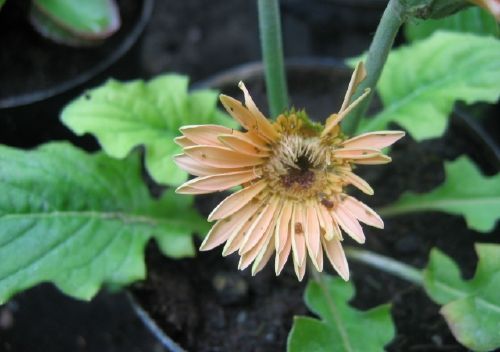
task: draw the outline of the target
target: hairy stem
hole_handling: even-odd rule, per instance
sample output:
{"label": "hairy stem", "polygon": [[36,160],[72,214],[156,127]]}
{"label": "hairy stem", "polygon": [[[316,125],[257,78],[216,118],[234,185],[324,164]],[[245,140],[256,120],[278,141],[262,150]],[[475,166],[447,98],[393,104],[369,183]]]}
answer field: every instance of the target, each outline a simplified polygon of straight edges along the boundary
{"label": "hairy stem", "polygon": [[423,282],[423,276],[421,271],[409,265],[402,263],[391,258],[380,255],[369,251],[352,248],[346,248],[345,251],[347,256],[350,258],[386,272],[421,286]]}
{"label": "hairy stem", "polygon": [[258,13],[259,21],[260,39],[265,70],[265,75],[268,101],[271,114],[274,118],[281,113],[288,107],[288,94],[285,73],[283,55],[279,4],[279,0],[258,0]]}
{"label": "hairy stem", "polygon": [[354,134],[358,128],[361,117],[364,116],[372,100],[373,93],[381,74],[389,53],[393,45],[397,32],[405,20],[405,11],[403,6],[399,0],[390,0],[382,16],[369,49],[366,64],[367,77],[359,86],[353,99],[359,97],[366,88],[370,88],[371,92],[353,111],[348,118],[343,121],[343,130],[350,135]]}

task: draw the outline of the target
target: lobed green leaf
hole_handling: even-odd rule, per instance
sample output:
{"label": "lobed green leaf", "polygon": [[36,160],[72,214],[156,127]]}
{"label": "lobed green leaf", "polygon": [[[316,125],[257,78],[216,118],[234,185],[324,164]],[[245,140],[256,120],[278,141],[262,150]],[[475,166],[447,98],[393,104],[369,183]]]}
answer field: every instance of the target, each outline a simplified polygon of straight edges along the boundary
{"label": "lobed green leaf", "polygon": [[435,248],[431,253],[429,264],[424,271],[424,286],[426,291],[433,300],[442,305],[441,311],[456,339],[465,346],[476,351],[491,351],[500,347],[500,245],[494,244],[476,244],[476,250],[479,260],[475,275],[472,280],[464,281],[461,277],[459,269],[450,258]]}
{"label": "lobed green leaf", "polygon": [[406,192],[394,203],[380,210],[381,215],[395,215],[413,212],[428,211],[441,211],[457,215],[464,215],[468,228],[483,232],[488,232],[492,230],[500,216],[500,174],[488,177],[483,175],[468,157],[462,156],[451,162],[445,162],[445,182],[428,193],[418,194],[411,192]]}
{"label": "lobed green leaf", "polygon": [[66,294],[82,299],[90,299],[103,284],[123,285],[145,277],[144,251],[145,245],[151,238],[155,238],[166,255],[177,258],[194,254],[191,232],[205,233],[208,224],[192,208],[192,197],[176,197],[170,190],[159,200],[152,199],[142,181],[139,158],[135,154],[124,160],[112,159],[101,153],[89,155],[66,143],[51,143],[32,151],[24,151],[0,145],[0,305],[14,294],[42,282],[52,282]]}
{"label": "lobed green leaf", "polygon": [[447,126],[449,116],[456,101],[461,100],[468,104],[480,101],[494,103],[500,98],[500,41],[495,38],[465,33],[438,32],[427,39],[415,42],[410,45],[392,51],[389,56],[377,88],[384,106],[383,110],[372,118],[362,120],[360,131],[385,130],[392,121],[403,127],[417,140],[439,137],[443,134]]}
{"label": "lobed green leaf", "polygon": [[295,352],[329,352],[382,351],[386,345],[394,338],[395,330],[390,314],[390,305],[381,305],[367,311],[360,311],[347,304],[354,294],[354,287],[352,283],[328,276],[323,274],[322,282],[310,281],[307,286],[305,294],[305,301],[310,310],[319,316],[322,320],[306,317],[295,317],[293,326],[288,338],[288,352]]}
{"label": "lobed green leaf", "polygon": [[89,91],[68,105],[63,111],[61,116],[62,122],[79,135],[90,133],[95,135],[105,152],[115,158],[125,158],[133,148],[143,145],[146,151],[146,168],[155,181],[162,184],[178,185],[186,180],[188,174],[176,166],[172,157],[182,151],[172,140],[178,135],[178,130],[182,125],[197,124],[218,124],[235,127],[235,122],[216,108],[217,95],[216,91],[206,90],[198,91],[188,94],[188,77],[170,74],[157,77],[147,82],[137,80],[125,83],[111,80],[102,86]]}

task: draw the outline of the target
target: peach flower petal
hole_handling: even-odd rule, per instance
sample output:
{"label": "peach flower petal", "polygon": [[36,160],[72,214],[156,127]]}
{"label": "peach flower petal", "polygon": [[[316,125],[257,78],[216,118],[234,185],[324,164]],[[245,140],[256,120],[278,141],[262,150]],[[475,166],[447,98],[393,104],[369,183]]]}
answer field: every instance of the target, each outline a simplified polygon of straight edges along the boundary
{"label": "peach flower petal", "polygon": [[306,256],[306,248],[304,232],[305,226],[305,218],[303,214],[303,210],[301,204],[295,204],[292,214],[292,219],[291,224],[292,248],[294,259],[298,266],[300,266],[305,262]]}
{"label": "peach flower petal", "polygon": [[229,239],[229,238],[235,231],[239,231],[241,228],[247,221],[260,207],[262,203],[258,202],[259,203],[250,203],[241,209],[232,217],[217,221],[215,225],[211,229],[200,247],[200,251],[208,251],[218,246]]}
{"label": "peach flower petal", "polygon": [[249,140],[237,135],[220,135],[218,138],[222,144],[234,150],[251,156],[262,157],[268,157],[270,154],[269,149],[265,150]]}
{"label": "peach flower petal", "polygon": [[286,241],[282,249],[278,252],[279,251],[276,252],[275,263],[275,271],[276,275],[279,275],[283,269],[290,254],[291,249],[292,245],[291,236],[287,236]]}
{"label": "peach flower petal", "polygon": [[279,137],[279,135],[267,118],[263,115],[254,102],[245,85],[241,80],[237,86],[243,91],[245,99],[245,103],[246,107],[254,116],[256,118],[259,131],[262,134],[269,140],[275,142]]}
{"label": "peach flower petal", "polygon": [[195,146],[197,144],[195,143],[186,137],[184,136],[180,136],[175,138],[174,137],[174,142],[178,145],[184,148],[185,147]]}
{"label": "peach flower petal", "polygon": [[319,224],[318,215],[315,208],[313,204],[306,205],[306,225],[305,232],[306,244],[308,249],[311,253],[311,258],[314,262],[321,246],[320,239],[320,229]]}
{"label": "peach flower petal", "polygon": [[211,175],[228,173],[229,172],[242,171],[246,170],[244,168],[230,169],[218,168],[204,165],[188,156],[185,154],[181,154],[174,156],[174,160],[179,167],[185,171],[195,176],[207,176]]}
{"label": "peach flower petal", "polygon": [[258,177],[254,169],[239,171],[222,174],[199,177],[193,179],[185,183],[176,189],[176,193],[185,194],[185,189],[191,189],[193,188],[203,190],[208,190],[212,192],[223,191],[253,180]]}
{"label": "peach flower petal", "polygon": [[275,249],[274,245],[272,240],[268,242],[268,243],[264,250],[261,251],[255,261],[252,267],[252,276],[254,276],[264,268],[265,266],[269,261]]}
{"label": "peach flower petal", "polygon": [[267,184],[264,180],[261,180],[234,193],[223,200],[211,213],[208,217],[208,222],[221,219],[231,215],[236,212],[255,198],[260,192],[266,188]]}
{"label": "peach flower petal", "polygon": [[274,129],[270,123],[267,119],[264,120],[260,119],[253,114],[237,100],[228,96],[224,95],[220,95],[220,99],[227,112],[247,130],[256,133],[265,140],[273,143],[277,140],[273,136],[268,133],[269,125],[274,131]]}
{"label": "peach flower petal", "polygon": [[324,239],[323,242],[323,247],[328,258],[333,267],[341,277],[343,279],[348,282],[349,278],[349,270],[347,261],[345,255],[344,251],[340,242],[338,238],[333,238],[332,240],[328,241]]}
{"label": "peach flower petal", "polygon": [[369,148],[363,149],[345,148],[341,148],[333,151],[332,154],[335,158],[350,159],[366,159],[370,158],[377,157],[380,155],[380,151],[379,151],[375,149],[367,149]]}
{"label": "peach flower petal", "polygon": [[405,136],[405,132],[401,131],[379,131],[373,132],[365,133],[349,139],[343,142],[342,145],[347,148],[364,148],[381,149],[387,147],[391,145],[400,139]]}
{"label": "peach flower petal", "polygon": [[292,211],[293,207],[289,202],[285,201],[282,207],[279,217],[277,221],[275,239],[275,246],[278,253],[282,251],[285,247],[287,241],[290,236],[290,224],[292,215]]}
{"label": "peach flower petal", "polygon": [[348,106],[357,88],[361,82],[365,79],[367,74],[366,70],[362,61],[357,63],[357,64],[353,73],[352,73],[350,81],[341,107],[339,111],[340,112],[344,111]]}
{"label": "peach flower petal", "polygon": [[263,235],[256,244],[248,251],[241,255],[238,267],[239,270],[243,270],[247,268],[254,260],[258,259],[260,253],[261,255],[261,260],[264,253],[260,252],[265,252],[268,246],[271,242],[275,222],[273,221],[269,223]]}
{"label": "peach flower petal", "polygon": [[259,241],[263,238],[267,231],[271,223],[274,223],[273,219],[276,218],[276,214],[275,214],[278,202],[277,198],[272,198],[264,207],[261,214],[256,218],[248,232],[240,248],[239,253],[241,255],[246,253],[256,246]]}
{"label": "peach flower petal", "polygon": [[349,171],[342,171],[342,175],[343,175],[345,180],[350,184],[351,184],[360,190],[364,193],[369,195],[373,195],[374,191],[370,185],[363,179],[357,175]]}
{"label": "peach flower petal", "polygon": [[180,128],[180,132],[187,138],[199,145],[209,145],[222,146],[221,142],[218,140],[218,136],[222,134],[229,134],[233,133],[233,129],[217,125],[191,125]]}
{"label": "peach flower petal", "polygon": [[226,147],[214,146],[207,146],[203,145],[199,146],[188,147],[184,149],[184,153],[189,156],[205,165],[214,167],[225,168],[237,168],[260,165],[264,162],[262,158],[248,155],[232,150]]}
{"label": "peach flower petal", "polygon": [[360,221],[368,225],[378,228],[383,229],[384,225],[383,221],[377,213],[372,209],[360,201],[348,195],[341,203],[346,210]]}
{"label": "peach flower petal", "polygon": [[331,212],[332,216],[335,220],[346,233],[356,241],[361,244],[365,242],[365,237],[362,228],[357,219],[345,210],[339,205],[338,205],[335,210]]}
{"label": "peach flower petal", "polygon": [[367,158],[362,158],[352,159],[352,162],[356,164],[371,165],[385,164],[391,162],[392,159],[388,156],[381,154],[379,155]]}

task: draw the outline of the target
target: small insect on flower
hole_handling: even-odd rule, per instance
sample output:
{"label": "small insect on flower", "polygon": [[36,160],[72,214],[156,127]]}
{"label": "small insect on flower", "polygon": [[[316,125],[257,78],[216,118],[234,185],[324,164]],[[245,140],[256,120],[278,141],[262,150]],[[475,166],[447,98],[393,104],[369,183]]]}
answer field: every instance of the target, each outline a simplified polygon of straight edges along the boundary
{"label": "small insect on flower", "polygon": [[210,214],[208,220],[216,222],[202,244],[200,250],[209,250],[224,243],[223,256],[236,252],[240,254],[239,269],[243,270],[251,264],[253,276],[260,271],[275,252],[275,271],[277,276],[281,272],[291,252],[297,277],[302,280],[306,269],[307,255],[318,271],[323,271],[323,252],[344,281],[349,279],[348,264],[341,244],[344,232],[360,243],[364,243],[365,237],[360,222],[383,229],[383,221],[371,208],[346,193],[346,187],[351,184],[370,196],[374,193],[369,184],[353,172],[354,164],[384,164],[392,160],[381,153],[381,149],[392,144],[405,135],[402,131],[384,131],[368,133],[349,139],[342,133],[339,124],[346,115],[368,94],[369,89],[351,103],[352,94],[366,75],[362,62],[354,71],[345,97],[339,112],[330,116],[324,126],[311,122],[303,111],[292,111],[279,115],[275,122],[271,122],[259,111],[243,83],[238,84],[245,96],[245,105],[230,97],[221,94],[220,100],[231,116],[242,125],[246,132],[242,132],[216,125],[194,125],[180,128],[183,135],[175,139],[185,152],[175,157],[177,164],[183,169],[197,177],[185,183],[176,190],[180,194],[203,194],[225,190],[242,185],[242,189],[227,197]]}

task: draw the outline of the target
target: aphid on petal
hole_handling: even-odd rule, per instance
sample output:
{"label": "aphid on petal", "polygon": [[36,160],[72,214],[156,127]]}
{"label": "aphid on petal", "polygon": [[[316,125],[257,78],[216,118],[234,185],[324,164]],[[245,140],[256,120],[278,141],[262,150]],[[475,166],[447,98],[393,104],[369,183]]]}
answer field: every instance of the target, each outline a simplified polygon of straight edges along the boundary
{"label": "aphid on petal", "polygon": [[365,237],[361,223],[383,229],[383,221],[370,207],[347,194],[347,187],[351,185],[370,195],[375,193],[367,182],[354,173],[354,164],[372,165],[389,163],[391,158],[383,154],[382,149],[391,145],[406,134],[401,131],[383,131],[366,133],[349,139],[342,132],[339,124],[366,95],[368,91],[352,102],[352,96],[366,74],[361,62],[354,71],[340,111],[331,115],[323,126],[311,122],[303,111],[292,111],[279,115],[274,122],[267,119],[256,106],[244,84],[240,82],[239,86],[244,94],[245,104],[222,94],[221,101],[228,112],[247,132],[242,132],[215,125],[202,125],[186,126],[180,129],[183,135],[175,140],[183,149],[183,153],[175,158],[177,165],[197,177],[178,187],[177,193],[202,194],[226,190],[238,185],[243,188],[224,200],[209,214],[209,221],[217,221],[199,249],[208,251],[224,243],[223,256],[237,252],[240,256],[239,268],[243,270],[251,265],[252,275],[262,270],[274,253],[276,275],[280,274],[290,257],[298,279],[303,280],[308,259],[317,270],[322,272],[324,255],[344,280],[349,280],[349,269],[342,245],[343,232],[359,243],[364,243]]}

